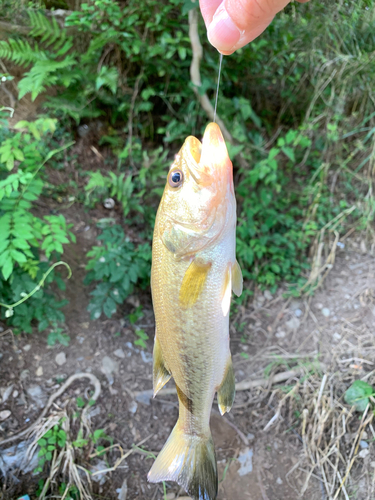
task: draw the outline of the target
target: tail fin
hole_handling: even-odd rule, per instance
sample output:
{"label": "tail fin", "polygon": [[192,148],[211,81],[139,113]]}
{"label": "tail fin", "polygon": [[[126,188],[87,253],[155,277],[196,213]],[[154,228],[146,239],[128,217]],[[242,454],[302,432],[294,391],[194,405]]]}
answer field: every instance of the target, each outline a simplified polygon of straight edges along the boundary
{"label": "tail fin", "polygon": [[189,435],[185,433],[178,421],[167,441],[165,445],[159,454],[148,475],[148,480],[153,483],[164,481],[174,481],[184,488],[189,495],[195,500],[215,500],[217,495],[218,485],[217,467],[214,446],[211,434],[205,436]]}

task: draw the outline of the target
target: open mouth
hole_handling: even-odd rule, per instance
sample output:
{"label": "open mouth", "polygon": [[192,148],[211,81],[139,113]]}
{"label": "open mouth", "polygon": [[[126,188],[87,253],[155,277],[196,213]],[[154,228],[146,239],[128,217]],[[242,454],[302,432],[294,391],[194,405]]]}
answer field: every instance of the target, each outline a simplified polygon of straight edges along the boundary
{"label": "open mouth", "polygon": [[220,168],[228,167],[228,162],[229,158],[225,142],[219,127],[216,123],[209,123],[206,129],[201,143],[197,138],[190,136],[185,140],[184,148],[190,158],[187,164],[190,172],[195,181],[201,185],[211,184],[213,180],[212,177]]}

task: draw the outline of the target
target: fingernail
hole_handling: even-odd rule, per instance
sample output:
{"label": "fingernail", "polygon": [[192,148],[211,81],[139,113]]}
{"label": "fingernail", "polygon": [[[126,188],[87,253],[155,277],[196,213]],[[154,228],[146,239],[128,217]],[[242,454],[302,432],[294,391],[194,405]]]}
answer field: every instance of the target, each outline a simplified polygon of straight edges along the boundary
{"label": "fingernail", "polygon": [[220,51],[229,51],[236,45],[240,38],[241,33],[230,17],[223,4],[215,14],[207,32],[208,39],[212,45]]}

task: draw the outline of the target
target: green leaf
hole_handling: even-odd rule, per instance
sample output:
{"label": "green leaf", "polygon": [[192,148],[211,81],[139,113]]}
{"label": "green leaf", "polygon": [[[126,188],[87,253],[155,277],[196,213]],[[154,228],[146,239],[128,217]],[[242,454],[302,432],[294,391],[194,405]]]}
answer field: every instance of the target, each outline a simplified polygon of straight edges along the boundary
{"label": "green leaf", "polygon": [[366,382],[360,380],[356,380],[351,386],[344,394],[344,399],[346,403],[352,406],[355,406],[355,409],[360,412],[364,412],[369,404],[369,397],[374,394],[374,390],[371,385]]}
{"label": "green leaf", "polygon": [[4,278],[5,282],[7,280],[12,273],[13,269],[13,262],[10,256],[9,256],[4,263],[2,267],[2,271]]}
{"label": "green leaf", "polygon": [[282,149],[283,153],[292,161],[295,162],[295,158],[294,151],[292,148],[284,146]]}
{"label": "green leaf", "polygon": [[73,447],[82,448],[88,444],[88,440],[80,438],[75,441],[72,442]]}
{"label": "green leaf", "polygon": [[114,300],[110,297],[108,297],[103,306],[103,310],[107,317],[110,318],[116,311],[116,304]]}
{"label": "green leaf", "polygon": [[82,397],[77,397],[76,401],[77,407],[81,408],[85,406],[85,402]]}
{"label": "green leaf", "polygon": [[10,249],[10,254],[15,261],[19,263],[23,263],[27,261],[25,254],[14,249]]}
{"label": "green leaf", "polygon": [[107,86],[111,90],[114,95],[117,89],[118,75],[117,68],[112,67],[111,69],[106,66],[102,66],[99,74],[96,80],[95,87],[97,91],[103,86]]}

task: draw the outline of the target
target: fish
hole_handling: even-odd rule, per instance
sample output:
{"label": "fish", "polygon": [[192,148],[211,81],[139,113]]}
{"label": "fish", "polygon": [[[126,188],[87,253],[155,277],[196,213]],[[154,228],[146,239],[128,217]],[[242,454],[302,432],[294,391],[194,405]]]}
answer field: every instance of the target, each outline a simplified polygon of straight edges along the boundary
{"label": "fish", "polygon": [[229,314],[232,291],[239,296],[243,288],[242,272],[236,258],[236,202],[233,184],[233,168],[220,127],[215,123],[208,123],[201,142],[194,136],[188,136],[170,168],[162,198],[156,215],[152,248],[151,287],[156,326],[153,354],[153,387],[154,397],[172,376],[175,382],[179,403],[179,416],[176,424],[148,474],[148,482],[175,481],[195,500],[213,500],[217,497],[218,483],[216,456],[210,429],[210,415],[215,393],[221,415],[231,410],[235,395],[235,380],[229,344]]}

